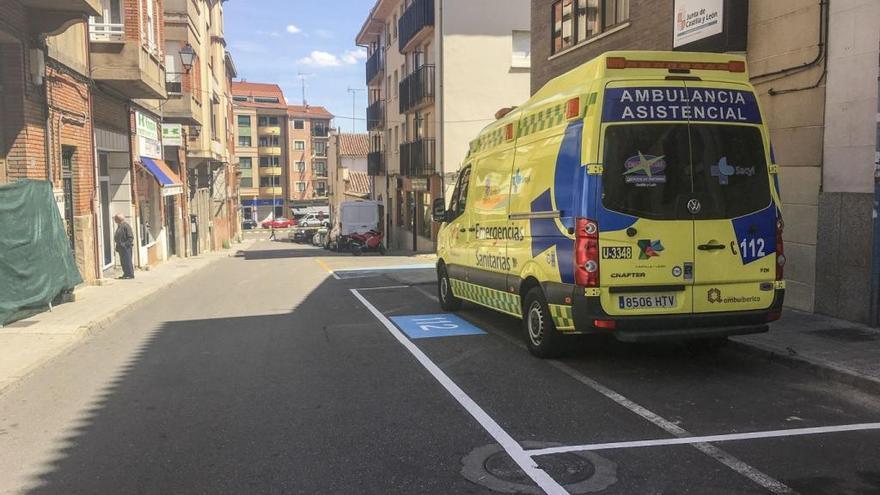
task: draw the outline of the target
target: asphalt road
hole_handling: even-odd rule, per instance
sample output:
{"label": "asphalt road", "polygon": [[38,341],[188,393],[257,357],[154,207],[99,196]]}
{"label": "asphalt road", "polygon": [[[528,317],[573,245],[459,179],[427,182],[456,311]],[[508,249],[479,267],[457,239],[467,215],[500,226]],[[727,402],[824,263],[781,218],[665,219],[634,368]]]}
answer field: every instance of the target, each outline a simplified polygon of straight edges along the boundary
{"label": "asphalt road", "polygon": [[[553,362],[534,359],[525,351],[517,320],[468,305],[457,314],[462,324],[439,314],[429,270],[408,269],[384,258],[335,256],[316,248],[264,241],[238,257],[220,261],[137,308],[0,395],[0,493],[156,493],[285,493],[380,494],[537,493],[562,489],[570,493],[880,493],[880,424],[880,398],[732,349],[708,352],[680,345],[640,346],[578,342],[568,357]],[[435,337],[451,326],[478,334]],[[428,314],[414,327],[393,318]],[[374,269],[381,262],[398,267],[384,272]]]}

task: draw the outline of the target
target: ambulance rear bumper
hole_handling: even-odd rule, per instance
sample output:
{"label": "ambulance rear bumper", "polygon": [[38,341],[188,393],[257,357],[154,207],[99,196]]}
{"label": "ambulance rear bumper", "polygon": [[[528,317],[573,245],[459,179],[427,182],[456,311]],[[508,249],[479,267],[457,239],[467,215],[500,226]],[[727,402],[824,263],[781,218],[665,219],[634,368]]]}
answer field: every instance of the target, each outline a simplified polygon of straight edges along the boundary
{"label": "ambulance rear bumper", "polygon": [[[768,323],[777,319],[782,308],[784,297],[784,289],[777,289],[775,293],[773,302],[769,308],[761,310],[740,311],[694,314],[631,316],[610,316],[602,309],[599,297],[583,297],[576,300],[572,308],[576,331],[580,333],[604,333],[613,335],[618,341],[635,342],[713,338],[768,332]],[[602,328],[596,325],[597,320],[604,323]]]}

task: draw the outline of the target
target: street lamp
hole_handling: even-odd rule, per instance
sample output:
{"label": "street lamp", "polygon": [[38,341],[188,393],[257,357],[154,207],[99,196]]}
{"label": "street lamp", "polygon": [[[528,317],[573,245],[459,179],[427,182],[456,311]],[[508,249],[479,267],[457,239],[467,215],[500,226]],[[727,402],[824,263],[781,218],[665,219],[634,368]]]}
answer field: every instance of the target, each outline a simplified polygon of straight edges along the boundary
{"label": "street lamp", "polygon": [[187,75],[191,70],[194,64],[196,54],[191,44],[190,43],[186,43],[179,53],[182,65],[184,68]]}

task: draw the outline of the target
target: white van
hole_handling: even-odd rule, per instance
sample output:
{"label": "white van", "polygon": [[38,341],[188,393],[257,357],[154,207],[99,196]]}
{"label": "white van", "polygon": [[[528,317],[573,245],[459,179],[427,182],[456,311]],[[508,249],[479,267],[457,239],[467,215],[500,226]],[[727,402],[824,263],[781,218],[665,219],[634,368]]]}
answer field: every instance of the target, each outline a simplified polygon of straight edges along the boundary
{"label": "white van", "polygon": [[334,221],[333,229],[330,233],[328,240],[328,247],[338,249],[345,246],[347,237],[355,233],[363,233],[373,230],[380,230],[379,203],[374,201],[351,201],[349,202],[342,202],[337,209],[337,217]]}

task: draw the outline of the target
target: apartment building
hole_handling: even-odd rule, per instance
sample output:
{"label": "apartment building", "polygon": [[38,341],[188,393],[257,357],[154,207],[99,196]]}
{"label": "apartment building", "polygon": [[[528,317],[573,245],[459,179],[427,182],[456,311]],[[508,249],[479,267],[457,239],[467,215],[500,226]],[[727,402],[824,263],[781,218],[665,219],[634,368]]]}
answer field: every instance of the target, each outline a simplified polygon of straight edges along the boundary
{"label": "apartment building", "polygon": [[[0,184],[21,179],[47,180],[52,184],[59,209],[62,214],[79,272],[87,283],[100,278],[98,247],[101,240],[96,209],[92,200],[97,189],[93,142],[90,73],[94,69],[89,60],[87,16],[98,14],[101,7],[99,0],[7,0],[0,3],[0,131]],[[23,210],[21,220],[27,221],[29,213]]]}
{"label": "apartment building", "polygon": [[[877,325],[880,266],[875,199],[878,164],[878,61],[880,54],[880,3],[875,0],[788,0],[736,2],[704,0],[532,0],[532,92],[537,91],[546,81],[608,50],[625,49],[744,52],[769,125],[777,163],[781,166],[780,177],[785,222],[787,306]],[[709,19],[717,21],[694,24],[694,20]]]}
{"label": "apartment building", "polygon": [[290,161],[287,188],[288,193],[287,198],[292,215],[302,215],[314,211],[323,211],[328,214],[329,190],[328,152],[330,132],[330,125],[333,115],[322,106],[301,105],[288,107],[289,133],[290,138],[288,141]]}
{"label": "apartment building", "polygon": [[369,96],[367,122],[370,135],[369,173],[374,179],[373,195],[387,210],[385,225],[390,248],[429,252],[434,249],[437,229],[430,220],[430,206],[433,198],[441,196],[466,158],[470,142],[483,127],[492,122],[497,110],[524,102],[529,96],[530,5],[528,0],[377,0],[356,38],[356,43],[367,48],[366,74]]}
{"label": "apartment building", "polygon": [[239,168],[239,184],[242,215],[244,219],[253,219],[259,222],[274,218],[288,216],[285,199],[287,195],[289,150],[286,144],[289,140],[288,121],[288,106],[281,88],[275,84],[242,82],[233,82],[232,89],[234,105],[236,156]]}
{"label": "apartment building", "polygon": [[[181,176],[186,192],[180,199],[191,216],[178,224],[169,226],[170,235],[178,234],[177,245],[193,254],[216,249],[237,236],[240,228],[237,211],[238,207],[232,104],[232,80],[237,74],[231,55],[226,49],[223,21],[223,2],[216,0],[165,0],[165,63],[167,70],[166,87],[168,98],[163,107],[163,126],[167,164]],[[178,204],[171,202],[168,209],[179,208]]]}
{"label": "apartment building", "polygon": [[373,176],[368,176],[368,156],[370,147],[369,134],[341,133],[333,129],[330,134],[330,140],[328,156],[329,162],[329,176],[330,188],[329,201],[331,218],[336,219],[339,204],[344,201],[362,200],[371,198]]}

